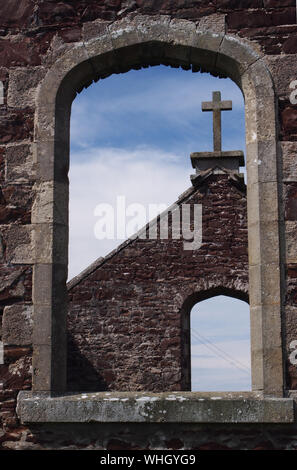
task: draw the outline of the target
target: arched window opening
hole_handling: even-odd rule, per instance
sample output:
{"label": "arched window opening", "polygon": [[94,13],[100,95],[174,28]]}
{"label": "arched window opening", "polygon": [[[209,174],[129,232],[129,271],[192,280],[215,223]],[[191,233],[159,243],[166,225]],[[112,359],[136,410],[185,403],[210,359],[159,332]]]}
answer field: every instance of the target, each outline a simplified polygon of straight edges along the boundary
{"label": "arched window opening", "polygon": [[[280,306],[279,239],[278,226],[277,171],[275,100],[272,80],[266,65],[257,51],[240,39],[235,44],[233,38],[218,35],[215,39],[208,31],[189,36],[182,22],[177,21],[160,31],[158,24],[158,40],[155,40],[155,29],[150,27],[142,31],[140,43],[135,45],[135,38],[130,26],[124,31],[122,24],[114,26],[112,41],[107,43],[100,38],[95,41],[82,42],[59,58],[45,78],[38,91],[35,133],[35,148],[37,177],[40,183],[36,188],[36,199],[32,216],[33,227],[46,249],[43,256],[35,249],[35,259],[33,283],[34,325],[33,386],[35,391],[64,391],[66,382],[65,329],[66,324],[67,300],[68,199],[69,121],[71,103],[78,91],[100,77],[105,77],[114,73],[157,63],[211,71],[222,76],[232,76],[245,95],[248,187],[249,259],[251,319],[252,330],[257,332],[252,341],[253,389],[271,395],[283,395]],[[173,287],[182,302],[179,289],[183,284],[185,292],[197,291],[197,285],[190,286],[185,282]],[[226,280],[232,290],[237,287],[235,276],[227,276]],[[268,336],[264,334],[264,327],[269,324],[275,325]],[[212,287],[200,276],[202,289]],[[271,139],[263,145],[263,136]],[[177,351],[176,358],[181,359],[181,351]],[[173,347],[179,346],[174,337]],[[208,42],[209,37],[216,40]],[[267,233],[270,239],[267,245]]]}
{"label": "arched window opening", "polygon": [[191,310],[190,328],[191,332],[191,391],[244,391],[251,390],[250,316],[248,302],[221,295],[197,303]]}

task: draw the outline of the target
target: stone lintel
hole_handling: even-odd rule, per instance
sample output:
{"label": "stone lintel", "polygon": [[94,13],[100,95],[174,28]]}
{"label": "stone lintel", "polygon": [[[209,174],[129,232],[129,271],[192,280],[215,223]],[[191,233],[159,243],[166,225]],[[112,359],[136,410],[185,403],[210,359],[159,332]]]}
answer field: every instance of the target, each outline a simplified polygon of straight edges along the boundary
{"label": "stone lintel", "polygon": [[123,422],[136,423],[226,423],[234,424],[239,423],[294,423],[294,400],[290,398],[265,398],[258,392],[238,392],[234,393],[218,392],[205,393],[197,392],[171,392],[161,393],[139,392],[106,392],[67,394],[62,396],[52,396],[46,393],[26,392],[20,392],[18,398],[17,413],[22,423],[87,423],[91,422],[104,423],[119,423]]}

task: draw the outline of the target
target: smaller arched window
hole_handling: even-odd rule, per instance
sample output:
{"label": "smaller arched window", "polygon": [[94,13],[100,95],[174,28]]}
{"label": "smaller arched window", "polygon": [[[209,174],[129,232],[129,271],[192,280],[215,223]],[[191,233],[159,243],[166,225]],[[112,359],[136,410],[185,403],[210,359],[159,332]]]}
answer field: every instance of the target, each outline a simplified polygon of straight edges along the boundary
{"label": "smaller arched window", "polygon": [[182,361],[183,389],[194,391],[246,391],[252,389],[251,370],[251,363],[250,310],[247,293],[234,291],[230,289],[217,287],[209,291],[197,292],[188,296],[183,305],[181,313],[183,346]]}
{"label": "smaller arched window", "polygon": [[191,339],[190,343],[191,351],[191,391],[240,391],[251,390],[251,366],[250,327],[249,304],[243,301],[229,297],[220,295],[208,299],[196,304],[191,310],[190,327]]}

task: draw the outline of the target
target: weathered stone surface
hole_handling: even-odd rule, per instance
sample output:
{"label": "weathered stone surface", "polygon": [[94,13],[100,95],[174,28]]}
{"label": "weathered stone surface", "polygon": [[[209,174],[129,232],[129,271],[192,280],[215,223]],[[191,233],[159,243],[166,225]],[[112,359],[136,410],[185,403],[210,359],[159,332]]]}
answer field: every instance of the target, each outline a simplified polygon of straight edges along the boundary
{"label": "weathered stone surface", "polygon": [[[40,224],[47,223],[52,223],[68,225],[68,192],[69,190],[67,185],[62,183],[44,182],[35,186],[36,197],[32,207],[32,223]],[[52,203],[55,199],[58,205],[53,208]]]}
{"label": "weathered stone surface", "polygon": [[0,67],[11,67],[33,65],[40,65],[40,57],[39,52],[34,43],[28,38],[23,38],[20,40],[14,40],[0,39]]}
{"label": "weathered stone surface", "polygon": [[293,34],[284,42],[283,47],[283,52],[287,54],[296,54],[297,52],[297,34]]}
{"label": "weathered stone surface", "polygon": [[199,22],[198,26],[198,30],[201,31],[211,31],[220,34],[225,34],[226,30],[226,19],[224,14],[214,14],[212,15],[203,17]]}
{"label": "weathered stone surface", "polygon": [[6,144],[12,142],[20,141],[30,139],[33,137],[33,113],[31,108],[27,108],[23,110],[17,110],[13,112],[9,112],[4,116],[0,114],[0,144]]}
{"label": "weathered stone surface", "polygon": [[32,309],[32,305],[17,304],[5,307],[3,315],[2,338],[4,345],[16,346],[23,346],[32,344],[32,332],[33,326]]}
{"label": "weathered stone surface", "polygon": [[8,27],[17,28],[21,28],[30,26],[31,21],[29,20],[33,19],[34,1],[30,0],[25,0],[20,2],[19,0],[13,0],[8,2],[2,2],[0,6],[1,27],[5,28]]}
{"label": "weathered stone surface", "polygon": [[286,245],[287,263],[291,264],[292,263],[297,263],[297,249],[296,251],[297,239],[296,235],[297,233],[297,221],[287,221],[286,224]]}
{"label": "weathered stone surface", "polygon": [[32,189],[30,185],[17,183],[17,185],[13,184],[10,184],[6,186],[2,186],[0,189],[0,224],[10,224],[16,222],[23,224],[27,224],[30,223],[31,216],[32,196],[33,198]]}
{"label": "weathered stone surface", "polygon": [[283,97],[288,98],[292,91],[289,86],[292,81],[296,80],[297,72],[297,55],[293,55],[276,55],[266,56],[265,59],[271,72],[273,76],[274,82],[278,95]]}
{"label": "weathered stone surface", "polygon": [[47,24],[54,24],[58,23],[62,20],[66,23],[75,21],[77,14],[76,10],[74,6],[68,3],[64,2],[57,2],[45,1],[39,6],[38,13],[38,17],[41,22]]}
{"label": "weathered stone surface", "polygon": [[34,258],[32,242],[32,225],[15,225],[11,225],[3,229],[3,235],[5,239],[6,248],[5,253],[7,262],[15,264],[31,264],[34,262]]}
{"label": "weathered stone surface", "polygon": [[8,96],[7,100],[8,106],[12,107],[21,108],[34,106],[35,102],[36,92],[37,87],[45,76],[46,70],[44,67],[31,67],[25,68],[15,68],[10,72],[9,79],[9,83]]}
{"label": "weathered stone surface", "polygon": [[227,19],[228,28],[237,30],[244,28],[249,28],[267,27],[275,25],[283,25],[294,24],[296,20],[296,8],[292,7],[287,7],[278,10],[277,12],[271,12],[264,9],[259,9],[255,11],[236,11],[228,14]]}
{"label": "weathered stone surface", "polygon": [[264,0],[221,0],[216,2],[219,9],[233,10],[238,9],[258,8],[262,7],[263,1]]}
{"label": "weathered stone surface", "polygon": [[297,182],[297,142],[282,142],[281,147],[283,167],[283,177],[285,181]]}
{"label": "weathered stone surface", "polygon": [[91,39],[95,39],[101,36],[108,34],[108,26],[112,23],[107,21],[101,20],[96,20],[98,21],[88,22],[84,23],[82,28],[84,41],[87,41]]}
{"label": "weathered stone surface", "polygon": [[290,220],[292,221],[297,220],[297,183],[295,182],[293,183],[289,183],[285,185],[285,218],[286,220]]}
{"label": "weathered stone surface", "polygon": [[2,305],[6,305],[11,301],[19,301],[24,299],[25,293],[25,281],[26,271],[24,268],[16,267],[6,267],[5,265],[1,267],[1,273],[0,278],[1,282],[0,295],[0,301]]}
{"label": "weathered stone surface", "polygon": [[280,5],[280,3],[279,0],[263,0],[264,7],[267,8],[276,8],[288,6],[294,6],[295,4],[295,0],[282,0]]}
{"label": "weathered stone surface", "polygon": [[[297,110],[296,106],[292,105],[287,105],[281,114],[282,127],[283,133],[285,136],[289,135],[283,140],[296,140],[297,138]],[[289,136],[294,138],[288,138]]]}
{"label": "weathered stone surface", "polygon": [[115,393],[108,395],[101,393],[86,395],[75,395],[62,398],[53,398],[48,395],[24,392],[19,395],[17,411],[22,423],[55,422],[86,422],[93,421],[103,423],[139,422],[189,423],[294,423],[294,402],[292,398],[270,399],[262,399],[255,394],[223,394],[219,395],[181,392],[175,393],[152,394],[146,393]]}
{"label": "weathered stone surface", "polygon": [[7,148],[5,155],[6,164],[5,173],[5,178],[7,182],[12,183],[24,183],[32,181],[34,178],[33,162],[32,147],[31,145],[14,145]]}

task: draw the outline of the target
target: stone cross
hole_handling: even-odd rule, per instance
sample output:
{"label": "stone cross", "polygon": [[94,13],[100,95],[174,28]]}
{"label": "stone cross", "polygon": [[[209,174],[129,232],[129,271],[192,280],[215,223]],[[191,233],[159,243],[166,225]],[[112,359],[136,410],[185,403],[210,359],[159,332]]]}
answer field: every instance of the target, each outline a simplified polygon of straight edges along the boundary
{"label": "stone cross", "polygon": [[232,110],[232,101],[221,101],[221,94],[219,91],[213,92],[213,101],[209,102],[202,102],[202,111],[213,111],[213,142],[214,150],[211,152],[196,152],[191,154],[192,167],[196,169],[196,175],[192,175],[191,180],[194,185],[197,178],[201,173],[212,169],[217,173],[229,171],[239,174],[239,170],[240,166],[244,166],[244,154],[241,150],[229,151],[222,151],[222,133],[221,112],[223,111]]}
{"label": "stone cross", "polygon": [[213,139],[214,151],[222,152],[222,137],[221,114],[222,111],[232,110],[232,101],[221,101],[221,92],[215,91],[213,94],[213,102],[202,102],[202,111],[213,111]]}

